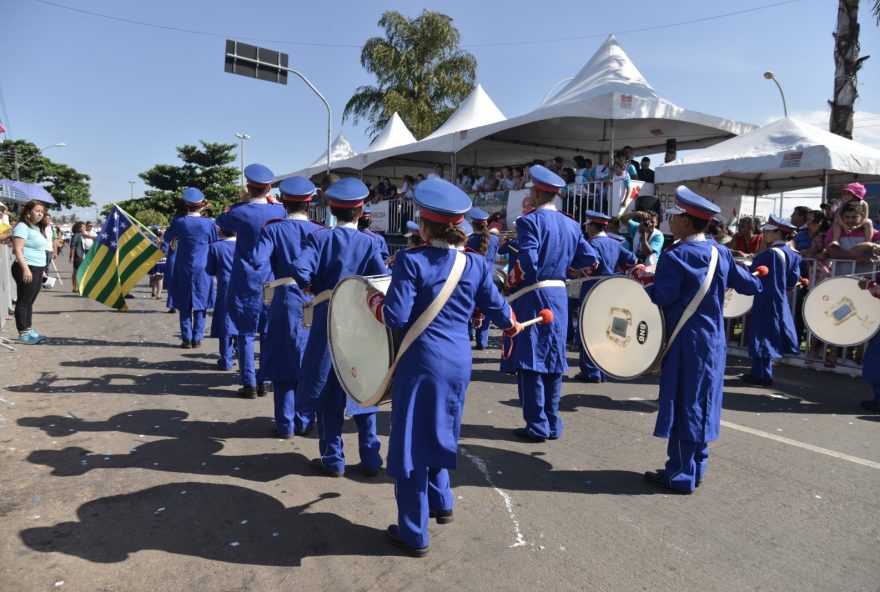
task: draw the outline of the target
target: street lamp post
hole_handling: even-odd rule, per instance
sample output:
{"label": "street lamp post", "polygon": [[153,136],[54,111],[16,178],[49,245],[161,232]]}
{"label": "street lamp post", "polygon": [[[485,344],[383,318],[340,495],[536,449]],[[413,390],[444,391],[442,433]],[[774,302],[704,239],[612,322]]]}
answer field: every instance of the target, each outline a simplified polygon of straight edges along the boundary
{"label": "street lamp post", "polygon": [[50,148],[57,147],[61,148],[66,146],[67,143],[61,142],[50,145],[43,148],[39,149],[38,153],[31,156],[23,161],[19,162],[18,157],[17,150],[13,149],[14,165],[15,171],[16,181],[20,181],[20,167],[28,162],[32,159],[41,154],[46,150]]}
{"label": "street lamp post", "polygon": [[772,71],[766,71],[763,75],[765,79],[773,81],[776,85],[779,91],[783,104],[784,116],[788,118],[787,107],[785,97],[781,86]]}
{"label": "street lamp post", "polygon": [[252,138],[247,133],[236,133],[235,135],[240,141],[240,145],[241,177],[241,182],[242,188],[245,184],[244,177],[244,141]]}
{"label": "street lamp post", "polygon": [[134,181],[129,180],[128,182],[130,185],[130,199],[133,199],[133,191],[135,183]]}

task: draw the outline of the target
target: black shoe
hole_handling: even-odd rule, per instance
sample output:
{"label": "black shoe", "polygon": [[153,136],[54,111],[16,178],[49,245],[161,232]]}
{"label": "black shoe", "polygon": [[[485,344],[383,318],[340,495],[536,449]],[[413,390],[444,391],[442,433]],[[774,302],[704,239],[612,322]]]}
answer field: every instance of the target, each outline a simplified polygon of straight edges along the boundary
{"label": "black shoe", "polygon": [[314,469],[323,474],[332,477],[339,478],[344,476],[344,471],[340,472],[332,471],[328,469],[324,466],[321,458],[315,458],[310,461],[310,466]]}
{"label": "black shoe", "polygon": [[574,378],[579,381],[587,383],[591,383],[595,384],[604,382],[601,378],[593,377],[595,376],[590,376],[583,372],[579,372],[581,373],[576,374]]}
{"label": "black shoe", "polygon": [[180,346],[183,349],[191,349],[192,346],[190,341],[186,340],[183,340]]}
{"label": "black shoe", "polygon": [[299,436],[307,436],[313,431],[315,423],[313,421],[306,429],[295,428],[294,433]]}
{"label": "black shoe", "polygon": [[545,442],[545,438],[541,437],[537,437],[532,435],[528,432],[526,428],[517,428],[513,430],[513,434],[519,438],[531,442],[537,443],[541,443]]}
{"label": "black shoe", "polygon": [[277,428],[273,428],[276,437],[282,439],[286,440],[291,439],[294,437],[294,433],[288,434],[283,434],[279,432]]}
{"label": "black shoe", "polygon": [[200,340],[194,340],[191,342],[193,350],[201,347],[202,341]]}
{"label": "black shoe", "polygon": [[695,487],[700,487],[702,483],[702,480],[697,480],[695,483]]}
{"label": "black shoe", "polygon": [[861,407],[869,411],[880,413],[880,403],[873,400],[867,400],[860,403]]}
{"label": "black shoe", "polygon": [[743,382],[755,386],[770,387],[774,386],[772,380],[764,379],[757,378],[748,373],[740,375],[740,380]]}
{"label": "black shoe", "polygon": [[374,477],[379,475],[381,471],[381,466],[374,468],[362,468],[363,475],[366,477]]}
{"label": "black shoe", "polygon": [[177,311],[177,310],[173,308],[170,308],[165,312],[170,313],[176,313]]}
{"label": "black shoe", "polygon": [[257,396],[261,397],[265,397],[269,392],[272,392],[272,385],[269,383],[259,383],[256,388],[257,390]]}
{"label": "black shoe", "polygon": [[453,522],[453,510],[430,510],[429,513],[429,518],[434,518],[438,524],[447,524]]}
{"label": "black shoe", "polygon": [[644,473],[644,478],[647,482],[677,494],[688,495],[693,492],[683,491],[673,488],[666,480],[663,471],[649,471]]}
{"label": "black shoe", "polygon": [[418,548],[408,546],[400,540],[397,525],[390,525],[386,531],[386,535],[390,543],[394,546],[402,550],[412,557],[425,557],[428,553],[429,549],[428,547]]}
{"label": "black shoe", "polygon": [[254,386],[246,385],[240,388],[237,392],[238,392],[239,397],[249,399],[255,399],[257,396],[256,388]]}

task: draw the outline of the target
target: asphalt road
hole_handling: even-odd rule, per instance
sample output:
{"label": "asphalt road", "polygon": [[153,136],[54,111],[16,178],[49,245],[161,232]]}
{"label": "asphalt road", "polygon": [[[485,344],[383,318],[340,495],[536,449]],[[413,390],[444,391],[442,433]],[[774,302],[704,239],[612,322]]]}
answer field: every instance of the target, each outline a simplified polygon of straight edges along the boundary
{"label": "asphalt road", "polygon": [[[0,354],[0,590],[163,590],[460,590],[843,591],[880,590],[880,415],[865,415],[858,404],[870,391],[861,379],[786,367],[779,370],[775,389],[747,388],[732,378],[745,368],[745,360],[730,358],[722,438],[711,446],[709,473],[695,496],[668,495],[643,481],[642,472],[662,466],[666,441],[651,437],[655,417],[656,377],[633,383],[583,384],[566,380],[561,403],[566,431],[561,440],[536,445],[517,441],[510,431],[521,424],[514,381],[496,371],[498,350],[476,352],[463,429],[458,470],[452,474],[456,504],[453,524],[431,527],[431,552],[425,559],[406,558],[385,543],[384,530],[396,517],[392,481],[384,475],[369,480],[358,473],[354,425],[347,425],[346,443],[353,463],[343,480],[319,476],[307,464],[318,453],[315,436],[285,441],[272,437],[272,399],[242,400],[235,396],[237,373],[215,371],[216,342],[208,339],[201,350],[177,349],[176,315],[167,314],[142,282],[127,313],[117,313],[70,293],[66,284],[39,295],[34,326],[51,338],[43,344]],[[383,447],[387,444],[389,409],[384,407],[378,420]],[[1,335],[15,336],[11,320]]]}

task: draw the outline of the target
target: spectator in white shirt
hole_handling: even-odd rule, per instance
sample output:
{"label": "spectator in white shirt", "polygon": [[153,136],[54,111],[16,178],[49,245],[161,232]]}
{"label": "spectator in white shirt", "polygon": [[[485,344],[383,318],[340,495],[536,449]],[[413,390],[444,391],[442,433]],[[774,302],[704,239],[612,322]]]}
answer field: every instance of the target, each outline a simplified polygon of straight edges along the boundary
{"label": "spectator in white shirt", "polygon": [[433,178],[446,179],[443,164],[437,164],[434,169],[433,173],[429,174],[428,178]]}

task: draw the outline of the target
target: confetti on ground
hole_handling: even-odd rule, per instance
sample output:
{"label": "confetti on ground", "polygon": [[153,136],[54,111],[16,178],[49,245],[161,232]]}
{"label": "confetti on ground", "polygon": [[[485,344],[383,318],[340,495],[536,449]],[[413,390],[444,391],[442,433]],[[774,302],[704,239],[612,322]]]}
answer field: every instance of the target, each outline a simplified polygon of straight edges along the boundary
{"label": "confetti on ground", "polygon": [[230,546],[235,547],[239,546],[240,543],[236,541],[232,542],[229,542]]}
{"label": "confetti on ground", "polygon": [[153,513],[157,514],[162,512],[167,508],[163,507],[160,507]]}
{"label": "confetti on ground", "polygon": [[64,585],[64,581],[62,580],[60,581],[56,581],[54,584],[55,587],[60,587]]}
{"label": "confetti on ground", "polygon": [[240,523],[242,525],[246,525],[248,522],[248,520],[244,519],[246,520],[241,520]]}

